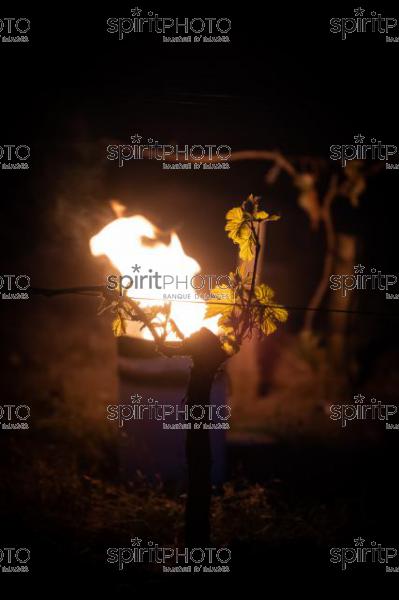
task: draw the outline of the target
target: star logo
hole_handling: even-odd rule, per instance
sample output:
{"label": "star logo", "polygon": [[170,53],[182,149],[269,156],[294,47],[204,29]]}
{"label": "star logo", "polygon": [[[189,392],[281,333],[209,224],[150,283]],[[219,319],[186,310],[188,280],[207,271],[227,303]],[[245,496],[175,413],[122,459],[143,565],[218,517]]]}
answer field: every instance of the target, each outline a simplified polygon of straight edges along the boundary
{"label": "star logo", "polygon": [[356,17],[363,16],[365,9],[359,7],[354,9],[354,13]]}
{"label": "star logo", "polygon": [[131,396],[131,399],[132,403],[140,403],[140,402],[142,398],[141,396],[136,393],[135,395]]}
{"label": "star logo", "polygon": [[362,404],[364,399],[366,397],[361,394],[357,394],[354,398],[356,404]]}
{"label": "star logo", "polygon": [[138,7],[134,7],[136,8],[131,9],[131,13],[133,17],[139,17],[142,11],[143,10]]}
{"label": "star logo", "polygon": [[364,543],[365,540],[363,538],[359,537],[357,538],[355,538],[354,541],[356,547],[362,547]]}
{"label": "star logo", "polygon": [[366,137],[360,134],[358,134],[354,136],[354,140],[356,144],[362,144],[365,138]]}
{"label": "star logo", "polygon": [[354,270],[355,274],[363,273],[363,272],[365,268],[363,265],[359,264],[354,266]]}
{"label": "star logo", "polygon": [[141,266],[140,266],[136,264],[133,266],[132,267],[133,273],[138,272],[140,272]]}
{"label": "star logo", "polygon": [[131,139],[131,140],[133,144],[140,144],[142,138],[143,137],[138,134],[137,133],[129,138]]}
{"label": "star logo", "polygon": [[131,542],[132,546],[136,546],[137,547],[141,545],[142,540],[140,538],[136,537],[135,538],[131,538]]}

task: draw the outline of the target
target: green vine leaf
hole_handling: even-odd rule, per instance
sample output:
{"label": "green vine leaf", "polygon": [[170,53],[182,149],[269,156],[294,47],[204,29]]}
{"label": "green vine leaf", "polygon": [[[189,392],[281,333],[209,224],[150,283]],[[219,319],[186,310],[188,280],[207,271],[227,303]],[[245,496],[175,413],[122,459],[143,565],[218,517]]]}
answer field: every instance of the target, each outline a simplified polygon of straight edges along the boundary
{"label": "green vine leaf", "polygon": [[126,334],[126,328],[124,320],[121,315],[120,312],[118,312],[112,323],[112,329],[115,337],[121,337],[121,336]]}
{"label": "green vine leaf", "polygon": [[205,318],[209,318],[221,314],[225,316],[229,316],[234,308],[235,300],[235,296],[234,289],[230,288],[213,288],[210,293],[211,297],[207,304],[206,309]]}
{"label": "green vine leaf", "polygon": [[275,221],[279,220],[281,216],[275,215],[271,215],[265,211],[258,211],[259,203],[259,197],[254,197],[252,193],[243,203],[241,207],[235,207],[227,212],[226,217],[227,222],[224,229],[228,232],[228,237],[232,239],[233,243],[239,245],[239,255],[240,259],[247,262],[252,260],[255,256],[256,242],[256,235],[254,225],[262,222]]}
{"label": "green vine leaf", "polygon": [[251,220],[251,215],[240,207],[235,207],[226,213],[226,218],[227,222],[225,228],[228,233],[228,237],[230,237],[234,243],[239,245],[240,249],[240,258],[243,260],[248,261],[252,259],[254,255],[253,247],[255,243],[253,233],[250,226]]}
{"label": "green vine leaf", "polygon": [[257,322],[258,326],[265,335],[269,335],[277,329],[277,323],[286,321],[288,317],[288,311],[281,306],[273,301],[274,297],[274,291],[266,284],[263,283],[255,287],[255,297],[260,306],[257,306],[255,313],[255,318]]}

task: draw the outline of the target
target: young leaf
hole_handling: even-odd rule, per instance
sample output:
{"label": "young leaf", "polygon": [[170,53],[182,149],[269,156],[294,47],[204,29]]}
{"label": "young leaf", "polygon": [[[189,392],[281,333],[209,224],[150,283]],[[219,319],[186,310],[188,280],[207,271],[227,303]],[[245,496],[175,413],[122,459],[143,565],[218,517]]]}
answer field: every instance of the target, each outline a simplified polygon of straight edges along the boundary
{"label": "young leaf", "polygon": [[239,257],[244,261],[251,261],[254,257],[254,243],[251,232],[248,238],[241,238],[238,242],[240,249],[239,253]]}
{"label": "young leaf", "polygon": [[277,322],[285,322],[288,317],[288,312],[280,305],[273,302],[274,292],[270,287],[263,283],[255,287],[255,296],[258,302],[262,305],[258,311],[257,320],[261,330],[265,335],[269,335],[277,329]]}
{"label": "young leaf", "polygon": [[240,207],[235,207],[229,211],[226,215],[227,222],[225,228],[228,232],[228,236],[232,239],[234,243],[239,245],[240,249],[239,255],[242,260],[247,261],[251,260],[254,255],[254,251],[255,239],[250,224],[252,220],[252,215],[244,210]]}
{"label": "young leaf", "polygon": [[255,295],[258,301],[263,304],[269,304],[272,300],[274,296],[274,291],[267,285],[263,283],[255,287]]}
{"label": "young leaf", "polygon": [[116,316],[113,321],[112,326],[113,332],[116,337],[120,337],[126,333],[126,329],[124,321],[119,312],[118,312]]}
{"label": "young leaf", "polygon": [[212,317],[219,314],[228,315],[230,314],[234,307],[235,301],[235,296],[234,291],[230,288],[223,289],[221,294],[221,288],[212,288],[210,295],[211,297],[207,304],[206,308],[205,319]]}
{"label": "young leaf", "polygon": [[269,214],[264,211],[258,211],[255,216],[256,220],[263,220],[268,219],[269,215]]}
{"label": "young leaf", "polygon": [[230,210],[226,215],[227,224],[226,222],[225,230],[229,232],[228,235],[234,242],[238,243],[238,239],[242,237],[247,237],[249,231],[250,234],[250,228],[248,224],[250,217],[248,213],[244,212],[241,207],[236,207]]}

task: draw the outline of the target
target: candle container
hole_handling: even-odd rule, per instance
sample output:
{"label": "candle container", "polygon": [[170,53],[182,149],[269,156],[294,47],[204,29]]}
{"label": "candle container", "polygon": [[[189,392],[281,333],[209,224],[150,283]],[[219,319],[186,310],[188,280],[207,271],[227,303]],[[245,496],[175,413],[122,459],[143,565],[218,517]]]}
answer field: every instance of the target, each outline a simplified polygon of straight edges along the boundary
{"label": "candle container", "polygon": [[[142,476],[152,482],[157,481],[183,489],[186,479],[185,440],[186,436],[188,407],[185,402],[186,390],[190,374],[191,360],[187,357],[164,358],[155,352],[154,342],[126,336],[118,339],[119,406],[117,419],[120,432],[120,457],[122,478],[128,482]],[[208,411],[210,418],[210,434],[213,464],[212,469],[212,483],[217,486],[223,483],[225,476],[225,436],[229,421],[225,419],[228,412],[226,405],[225,374],[222,372],[217,375],[213,384]],[[195,417],[201,415],[199,407],[193,413]]]}

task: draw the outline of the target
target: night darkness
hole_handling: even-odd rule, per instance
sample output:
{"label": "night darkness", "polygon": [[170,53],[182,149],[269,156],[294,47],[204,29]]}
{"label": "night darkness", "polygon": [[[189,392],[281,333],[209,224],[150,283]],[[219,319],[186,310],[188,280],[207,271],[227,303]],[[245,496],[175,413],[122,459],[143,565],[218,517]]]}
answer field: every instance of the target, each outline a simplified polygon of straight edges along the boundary
{"label": "night darkness", "polygon": [[[188,590],[199,581],[211,589],[219,585],[230,591],[239,581],[245,586],[285,580],[288,574],[308,587],[319,577],[325,582],[375,581],[383,592],[399,571],[398,495],[395,484],[398,443],[398,299],[387,299],[385,290],[355,289],[345,298],[327,286],[308,331],[304,326],[311,300],[329,256],[328,274],[353,274],[356,265],[398,277],[396,206],[399,172],[378,159],[359,162],[351,177],[330,155],[330,146],[352,144],[356,134],[399,147],[396,88],[399,42],[385,42],[385,34],[370,31],[350,33],[345,40],[330,31],[330,19],[352,17],[358,4],[305,5],[220,3],[139,5],[143,12],[174,18],[225,17],[231,20],[230,42],[164,43],[161,35],[148,32],[126,34],[122,40],[106,31],[108,17],[128,17],[134,6],[125,2],[71,3],[41,7],[11,3],[1,6],[0,17],[30,18],[29,42],[0,42],[1,76],[0,146],[25,144],[30,147],[29,169],[0,169],[1,281],[5,293],[4,274],[28,274],[32,289],[27,300],[0,299],[0,427],[0,587],[44,589],[53,579],[61,588],[69,583],[129,591],[154,582]],[[282,218],[267,225],[266,243],[257,273],[273,290],[290,315],[272,335],[248,343],[214,375],[208,372],[212,346],[190,346],[189,358],[161,358],[152,340],[113,336],[110,312],[97,316],[98,298],[66,293],[49,299],[36,290],[104,285],[111,268],[106,258],[90,255],[89,239],[115,218],[109,200],[117,200],[126,207],[125,216],[142,215],[160,230],[162,243],[169,243],[175,230],[186,254],[199,262],[203,273],[229,273],[237,266],[237,248],[224,232],[226,211],[241,204],[251,194],[261,197],[261,208]],[[166,403],[203,402],[208,374],[213,385],[210,399],[231,406],[230,429],[212,439],[210,536],[198,536],[202,487],[196,488],[191,516],[185,505],[191,464],[185,462],[183,433],[163,432],[160,423],[131,422],[124,429],[107,418],[107,406],[125,404],[134,393]],[[107,158],[108,145],[128,144],[134,134],[170,145],[224,145],[236,151],[277,151],[296,167],[297,180],[282,169],[271,183],[272,161],[232,159],[227,170],[165,170],[157,160],[129,160],[122,167]],[[137,548],[137,541],[170,548],[208,545],[232,549],[229,573],[167,573],[161,564],[133,559],[121,568],[107,559],[109,548]],[[317,226],[311,227],[310,195],[316,190],[318,211],[333,180],[340,186],[331,205],[332,250],[326,240],[325,213],[317,212]],[[390,422],[360,411],[343,426],[330,407],[379,405],[392,408]],[[9,548],[29,548],[29,573],[7,572]],[[28,430],[6,427],[8,406],[29,406]],[[385,561],[359,558],[358,548],[396,549],[398,556]],[[399,19],[396,7],[370,5],[363,10]],[[310,173],[316,184],[300,198],[299,177]],[[331,557],[349,547],[345,569]],[[196,455],[198,473],[205,457]],[[399,297],[398,283],[388,291]],[[198,363],[201,376],[193,383]]]}

